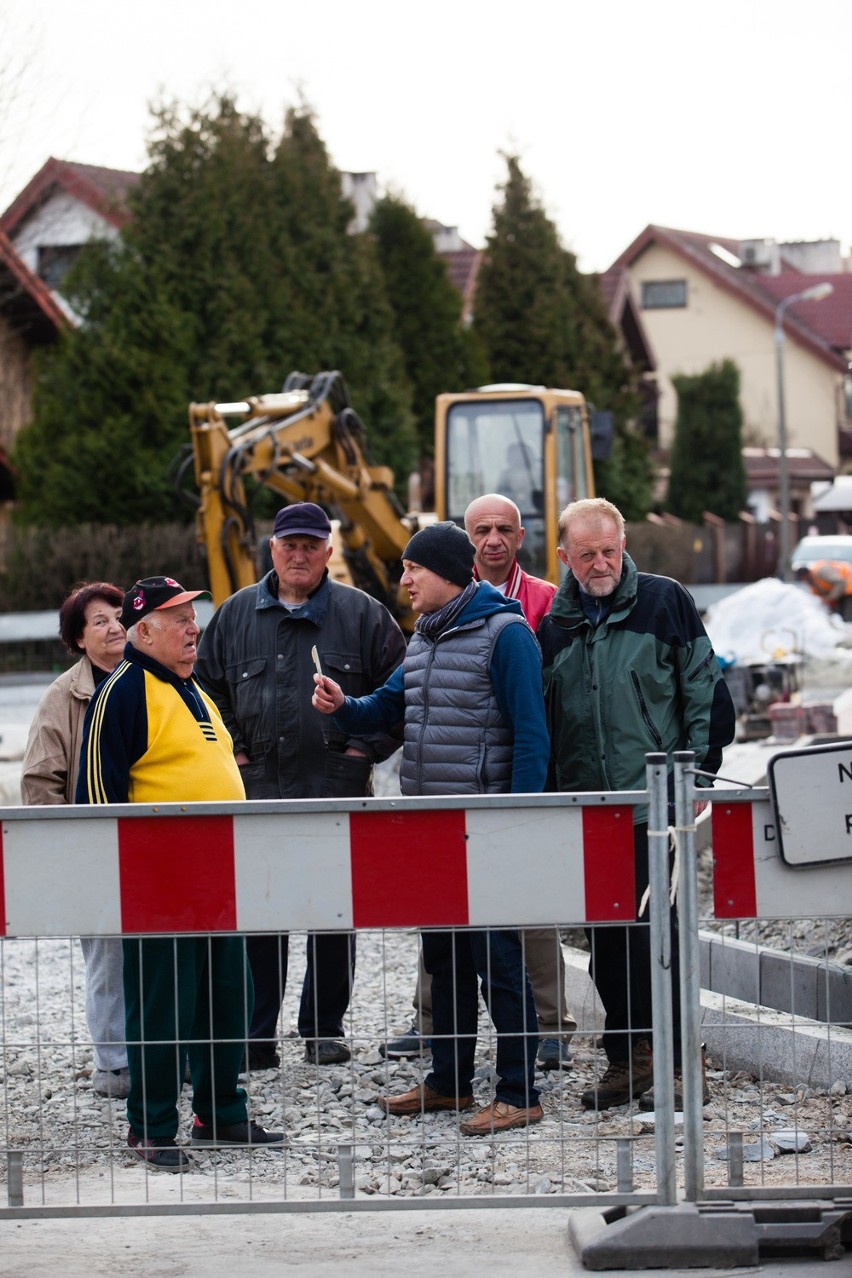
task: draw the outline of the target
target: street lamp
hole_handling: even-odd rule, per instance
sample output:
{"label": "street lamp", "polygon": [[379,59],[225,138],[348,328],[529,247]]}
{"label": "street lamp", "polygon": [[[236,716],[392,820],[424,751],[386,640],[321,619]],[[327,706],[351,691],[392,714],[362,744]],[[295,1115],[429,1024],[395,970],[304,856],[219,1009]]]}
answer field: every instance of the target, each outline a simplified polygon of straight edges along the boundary
{"label": "street lamp", "polygon": [[790,548],[789,520],[790,514],[790,496],[784,390],[783,351],[784,338],[783,325],[784,314],[790,305],[804,300],[820,300],[833,293],[833,284],[824,281],[782,299],[775,308],[775,342],[778,398],[778,438],[779,458],[778,469],[780,525],[778,568],[777,574],[783,582],[788,579]]}

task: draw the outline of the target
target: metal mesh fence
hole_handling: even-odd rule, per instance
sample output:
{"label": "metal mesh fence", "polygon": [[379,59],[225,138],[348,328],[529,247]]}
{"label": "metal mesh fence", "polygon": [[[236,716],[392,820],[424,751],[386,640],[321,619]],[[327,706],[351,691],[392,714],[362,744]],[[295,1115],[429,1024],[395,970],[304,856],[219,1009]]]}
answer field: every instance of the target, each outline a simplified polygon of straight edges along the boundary
{"label": "metal mesh fence", "polygon": [[[676,822],[680,929],[671,936],[667,919],[671,864],[664,783],[651,814],[651,899],[634,923],[634,906],[590,869],[590,855],[603,856],[619,825],[617,808],[589,824],[573,798],[457,804],[435,819],[465,854],[452,872],[465,884],[464,908],[480,928],[440,926],[463,946],[484,927],[510,927],[514,907],[524,924],[552,936],[554,964],[564,957],[569,1014],[547,1024],[517,1023],[502,1033],[532,1040],[541,1121],[468,1136],[461,1125],[496,1094],[501,1041],[482,999],[477,1000],[471,1108],[389,1114],[383,1101],[422,1085],[435,1065],[436,1028],[411,1035],[411,1051],[392,1053],[386,1046],[412,1027],[419,949],[415,894],[402,904],[393,892],[383,911],[411,914],[407,925],[369,926],[357,914],[375,910],[374,846],[382,824],[359,825],[352,843],[352,914],[339,925],[357,930],[357,963],[342,1036],[348,1058],[318,1065],[298,1028],[308,932],[291,927],[289,977],[274,1044],[278,1062],[240,1074],[251,1120],[286,1137],[281,1147],[209,1148],[192,1144],[193,1109],[201,1090],[205,1052],[214,1075],[222,1042],[244,1057],[248,1013],[225,1041],[213,1024],[166,1040],[168,1068],[177,1101],[177,1141],[187,1158],[187,1175],[157,1174],[128,1147],[127,1101],[101,1095],[86,1014],[86,970],[78,937],[64,934],[55,921],[64,915],[112,918],[141,900],[160,909],[158,892],[139,882],[137,865],[126,866],[126,848],[143,848],[145,813],[45,815],[8,809],[3,825],[6,936],[0,939],[0,1181],[7,1205],[0,1213],[101,1214],[147,1211],[246,1211],[530,1203],[619,1205],[715,1198],[818,1196],[852,1184],[852,1022],[846,981],[847,922],[840,912],[806,920],[785,919],[722,917],[731,898],[719,893],[721,849],[714,848],[710,890],[698,891],[690,790]],[[304,861],[306,880],[290,879],[302,913],[323,930],[312,903],[322,891],[323,866],[347,865],[350,811],[364,807],[339,800],[337,805],[244,805],[236,837],[228,813],[202,814],[199,829],[216,842],[220,876],[226,845],[238,848],[230,879],[238,921],[251,906],[270,830],[279,860],[294,829],[293,859]],[[650,945],[655,986],[652,1015],[630,1004],[633,1042],[653,1034],[655,1072],[636,1085],[636,1055],[625,1070],[629,1097],[604,1098],[606,1027],[589,971],[617,933],[631,937],[609,981],[628,992],[635,986],[633,941],[642,933]],[[661,992],[670,984],[671,943],[680,951],[684,1067],[671,1069],[674,1022]],[[564,899],[578,894],[574,917],[545,923],[540,886],[550,872]],[[372,802],[394,837],[418,820],[419,806],[411,804],[402,823],[395,803]],[[518,850],[538,866],[537,894],[506,874]],[[150,829],[193,831],[194,811],[156,813]],[[203,926],[160,943],[177,951],[189,937],[202,955],[217,943]],[[569,1042],[570,1060],[542,1067],[543,1042],[551,1035]],[[68,838],[84,848],[77,877],[68,878]],[[563,860],[572,858],[580,878],[566,880]],[[44,916],[43,936],[20,921]],[[464,1036],[442,1028],[461,1056]],[[723,793],[714,799],[729,813],[737,802]],[[600,814],[601,796],[580,797]],[[180,963],[175,962],[175,1000],[180,998]],[[141,1046],[160,1041],[142,1028]],[[280,910],[296,908],[285,891]],[[246,982],[241,958],[236,986]]]}
{"label": "metal mesh fence", "polygon": [[[568,951],[570,999],[581,1028],[572,1036],[570,1068],[535,1073],[545,1117],[538,1125],[472,1138],[460,1134],[458,1111],[389,1117],[377,1105],[378,1096],[399,1094],[422,1081],[432,1062],[428,1043],[408,1059],[385,1059],[378,1049],[406,1025],[417,962],[417,936],[409,931],[366,931],[358,936],[358,966],[344,1032],[352,1059],[331,1066],[311,1064],[296,1030],[302,970],[295,961],[280,1025],[280,1068],[242,1073],[252,1118],[287,1135],[282,1149],[197,1150],[191,1147],[192,1088],[182,1077],[185,1058],[176,1048],[175,1069],[181,1076],[178,1141],[192,1158],[189,1176],[154,1175],[127,1147],[126,1101],[97,1096],[93,1088],[94,1061],[85,1021],[85,969],[77,939],[6,939],[0,943],[2,983],[2,1180],[8,1204],[54,1208],[129,1206],[143,1203],[313,1205],[331,1200],[490,1200],[512,1197],[588,1202],[651,1201],[656,1195],[655,1113],[640,1109],[639,1099],[607,1109],[585,1108],[580,1095],[600,1078],[606,1063],[599,1045],[600,1012],[585,974],[588,953]],[[779,1193],[852,1184],[852,1094],[847,1090],[848,1046],[844,1029],[706,990],[702,994],[710,1098],[702,1113],[705,1191]],[[481,1004],[474,1084],[475,1101],[485,1106],[494,1092],[496,1031]],[[684,1186],[681,1128],[676,1116],[676,1176],[680,1193]],[[814,1076],[812,1050],[815,1037],[822,1051],[819,1079]],[[293,956],[302,951],[303,936],[292,935]],[[793,1064],[782,1057],[777,1040],[783,1039]]]}

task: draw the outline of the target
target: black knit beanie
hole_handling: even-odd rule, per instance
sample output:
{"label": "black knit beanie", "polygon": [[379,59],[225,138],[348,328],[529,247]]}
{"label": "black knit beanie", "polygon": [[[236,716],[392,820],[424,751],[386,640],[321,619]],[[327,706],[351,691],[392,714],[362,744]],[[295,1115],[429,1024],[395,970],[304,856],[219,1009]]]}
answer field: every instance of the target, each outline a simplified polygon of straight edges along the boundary
{"label": "black knit beanie", "polygon": [[416,533],[407,544],[400,557],[404,560],[409,560],[430,570],[451,583],[464,587],[470,584],[473,575],[474,547],[465,532],[453,522],[445,521],[428,525]]}

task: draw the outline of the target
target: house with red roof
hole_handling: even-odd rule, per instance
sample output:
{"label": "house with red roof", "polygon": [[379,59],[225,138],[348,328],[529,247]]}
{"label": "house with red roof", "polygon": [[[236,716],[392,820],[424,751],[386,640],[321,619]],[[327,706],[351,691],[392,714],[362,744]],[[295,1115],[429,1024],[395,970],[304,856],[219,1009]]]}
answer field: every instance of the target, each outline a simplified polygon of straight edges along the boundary
{"label": "house with red roof", "polygon": [[[746,467],[750,488],[750,505],[758,520],[765,520],[778,499],[779,365],[783,379],[792,511],[810,519],[812,512],[811,483],[830,481],[838,471],[852,469],[852,384],[849,363],[852,353],[852,271],[836,240],[783,245],[771,240],[741,241],[650,224],[625,250],[604,277],[627,278],[656,361],[656,413],[647,423],[649,436],[664,458],[673,440],[678,401],[672,380],[678,374],[696,375],[722,359],[732,359],[740,369]],[[788,300],[822,282],[832,285],[831,293],[821,300]]]}
{"label": "house with red roof", "polygon": [[59,291],[62,277],[85,242],[95,236],[115,236],[128,218],[127,195],[138,180],[137,174],[50,158],[0,217],[0,503],[14,498],[14,476],[7,457],[18,431],[30,420],[35,353],[55,338],[71,317]]}
{"label": "house with red roof", "polygon": [[25,264],[4,232],[0,229],[0,504],[12,500],[15,494],[14,475],[9,460],[9,453],[18,431],[30,419],[34,372],[34,351],[55,340],[68,318],[51,290]]}
{"label": "house with red roof", "polygon": [[95,237],[115,237],[129,218],[128,197],[140,178],[138,173],[61,160],[51,157],[0,217],[0,226],[29,270],[55,291],[84,243]]}
{"label": "house with red roof", "polygon": [[422,222],[431,235],[436,253],[443,262],[452,283],[462,297],[462,322],[467,325],[472,324],[475,293],[479,271],[484,259],[484,250],[477,249],[464,240],[456,227],[445,225],[434,219],[425,218]]}

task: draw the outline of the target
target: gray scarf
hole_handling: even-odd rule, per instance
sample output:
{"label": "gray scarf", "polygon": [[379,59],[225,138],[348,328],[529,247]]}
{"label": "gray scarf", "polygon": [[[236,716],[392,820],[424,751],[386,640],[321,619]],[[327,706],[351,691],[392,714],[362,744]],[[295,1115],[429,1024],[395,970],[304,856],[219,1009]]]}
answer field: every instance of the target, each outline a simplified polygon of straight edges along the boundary
{"label": "gray scarf", "polygon": [[416,631],[433,641],[447,628],[452,625],[463,610],[473,598],[476,592],[478,583],[472,580],[469,585],[458,595],[454,597],[440,609],[434,612],[421,615],[415,625]]}

